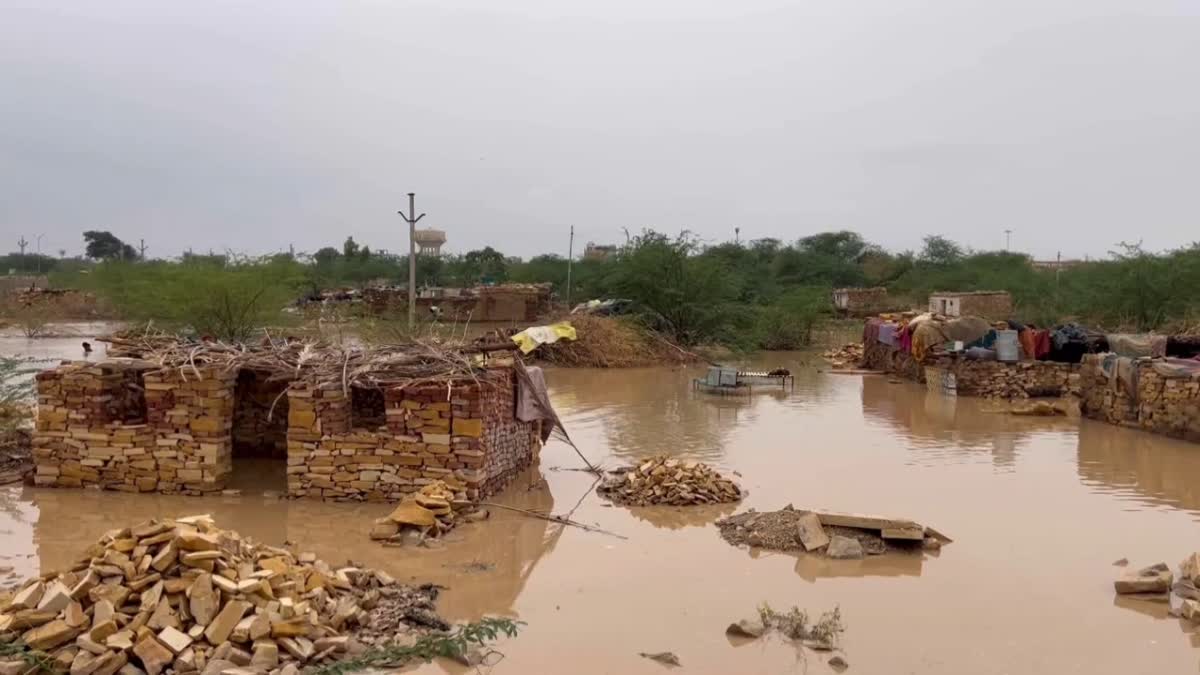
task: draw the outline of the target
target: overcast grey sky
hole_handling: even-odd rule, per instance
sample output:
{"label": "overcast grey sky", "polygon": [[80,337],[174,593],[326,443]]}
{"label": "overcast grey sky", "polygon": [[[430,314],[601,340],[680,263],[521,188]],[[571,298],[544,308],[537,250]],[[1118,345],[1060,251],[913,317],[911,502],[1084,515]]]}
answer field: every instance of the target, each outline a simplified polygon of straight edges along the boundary
{"label": "overcast grey sky", "polygon": [[81,230],[108,229],[130,242],[145,237],[152,255],[174,255],[186,248],[258,252],[339,244],[348,234],[375,248],[407,248],[397,211],[414,190],[427,225],[447,229],[452,251],[490,245],[517,256],[567,248],[567,225],[576,224],[578,243],[622,241],[622,228],[691,229],[710,241],[768,236],[788,240],[826,229],[853,229],[888,248],[916,248],[925,233],[942,233],[975,248],[1002,248],[1005,228],[1013,229],[1013,247],[1043,257],[1103,256],[1116,241],[1141,239],[1153,249],[1199,240],[1200,98],[1200,3],[1195,0],[608,0],[258,1],[0,0],[0,251],[43,232],[42,251],[82,250]]}

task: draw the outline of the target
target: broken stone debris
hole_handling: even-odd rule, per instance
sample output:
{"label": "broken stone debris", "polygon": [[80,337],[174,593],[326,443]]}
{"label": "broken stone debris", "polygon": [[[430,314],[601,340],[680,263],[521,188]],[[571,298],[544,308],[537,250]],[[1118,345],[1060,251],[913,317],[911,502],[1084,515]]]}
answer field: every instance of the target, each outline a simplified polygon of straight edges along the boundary
{"label": "broken stone debris", "polygon": [[439,537],[453,529],[458,520],[472,520],[471,514],[476,507],[473,503],[466,500],[464,494],[456,494],[445,482],[438,480],[424,486],[418,491],[409,495],[387,516],[375,521],[370,533],[370,538],[394,545],[413,545],[426,539]]}
{"label": "broken stone debris", "polygon": [[831,538],[825,553],[829,557],[835,559],[861,559],[865,557],[863,546],[857,539],[841,536],[835,536]]}
{"label": "broken stone debris", "polygon": [[644,658],[649,659],[670,667],[678,667],[682,665],[678,656],[672,652],[665,652],[647,653],[643,652],[638,654]]}
{"label": "broken stone debris", "polygon": [[1172,614],[1195,623],[1200,623],[1200,552],[1189,554],[1180,564],[1178,578],[1173,574],[1166,563],[1160,563],[1132,571],[1126,571],[1114,581],[1115,591],[1119,594],[1139,598],[1168,602]]}
{"label": "broken stone debris", "polygon": [[1126,572],[1116,579],[1114,584],[1117,594],[1162,593],[1170,592],[1174,580],[1174,576],[1166,563],[1159,563],[1139,570]]}
{"label": "broken stone debris", "polygon": [[826,351],[822,355],[825,360],[829,362],[834,369],[856,369],[860,367],[864,359],[864,348],[862,343],[849,343],[840,348]]}
{"label": "broken stone debris", "polygon": [[778,511],[768,512],[747,511],[716,522],[722,536],[729,543],[773,550],[816,552],[835,558],[855,559],[899,549],[915,549],[936,550],[951,540],[935,530],[912,521],[865,515],[796,510],[790,505]]}
{"label": "broken stone debris", "polygon": [[1060,405],[1046,401],[1036,401],[1026,405],[1013,406],[1009,411],[1011,415],[1026,416],[1055,416],[1068,414],[1066,408]]}
{"label": "broken stone debris", "polygon": [[[406,635],[449,628],[434,612],[435,587],[404,587],[385,573],[355,566],[333,567],[308,554],[255,543],[233,532],[220,530],[206,515],[172,520],[151,520],[136,527],[111,531],[87,549],[71,570],[30,580],[0,610],[0,639],[24,642],[29,648],[46,652],[72,675],[113,675],[118,672],[214,675],[289,673],[326,661],[333,661]],[[0,662],[0,672],[15,662]]]}
{"label": "broken stone debris", "polygon": [[623,467],[611,472],[597,489],[598,494],[618,504],[629,506],[669,505],[693,505],[738,502],[744,495],[739,486],[704,463],[658,456],[644,461],[635,466]]}

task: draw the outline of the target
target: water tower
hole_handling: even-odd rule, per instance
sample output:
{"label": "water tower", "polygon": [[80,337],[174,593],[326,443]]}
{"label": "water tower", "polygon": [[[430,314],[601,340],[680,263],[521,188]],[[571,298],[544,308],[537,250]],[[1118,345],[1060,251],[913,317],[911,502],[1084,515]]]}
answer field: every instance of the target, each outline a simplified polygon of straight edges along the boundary
{"label": "water tower", "polygon": [[418,254],[422,255],[426,255],[430,254],[436,257],[440,255],[440,249],[447,239],[444,231],[430,228],[424,228],[415,230],[415,241],[418,247]]}

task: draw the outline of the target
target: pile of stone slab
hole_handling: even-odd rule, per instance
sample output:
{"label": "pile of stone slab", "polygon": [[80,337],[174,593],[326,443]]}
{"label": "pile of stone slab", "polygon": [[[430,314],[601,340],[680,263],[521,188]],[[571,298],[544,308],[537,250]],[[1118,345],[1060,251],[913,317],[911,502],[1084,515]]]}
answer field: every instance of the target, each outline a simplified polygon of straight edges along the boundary
{"label": "pile of stone slab", "polygon": [[772,550],[818,553],[834,559],[860,559],[868,555],[877,555],[900,549],[936,550],[951,540],[935,530],[913,521],[865,515],[799,510],[789,505],[780,511],[766,512],[748,511],[717,521],[721,536],[732,544]]}
{"label": "pile of stone slab", "polygon": [[743,496],[740,487],[707,465],[700,462],[676,459],[659,456],[644,461],[635,466],[623,467],[610,472],[596,489],[600,495],[618,504],[629,506],[673,505],[677,506],[727,503],[739,501]]}
{"label": "pile of stone slab", "polygon": [[436,481],[407,496],[388,516],[376,520],[370,533],[372,539],[393,543],[407,544],[441,536],[453,529],[458,519],[474,512],[474,503],[462,499],[444,482]]}
{"label": "pile of stone slab", "polygon": [[860,368],[864,358],[864,346],[860,343],[849,343],[838,349],[827,351],[822,354],[823,358],[829,362],[834,369],[855,369]]}
{"label": "pile of stone slab", "polygon": [[[108,532],[67,571],[32,579],[7,600],[0,615],[0,642],[20,641],[30,649],[48,654],[56,670],[77,675],[111,675],[118,673],[240,675],[298,672],[302,668],[344,658],[365,648],[354,634],[379,632],[373,609],[392,614],[398,598],[408,598],[410,590],[383,572],[355,567],[333,568],[310,554],[254,543],[231,531],[219,530],[206,515],[171,520],[152,520],[137,526]],[[416,625],[439,626],[430,599],[420,605],[431,619]],[[0,662],[0,672],[23,672],[25,661]],[[409,630],[407,626],[395,626],[397,633]]]}
{"label": "pile of stone slab", "polygon": [[1165,600],[1169,603],[1172,614],[1196,623],[1200,623],[1200,551],[1189,555],[1180,564],[1177,579],[1165,562],[1135,570],[1125,571],[1114,581],[1116,594],[1159,601]]}

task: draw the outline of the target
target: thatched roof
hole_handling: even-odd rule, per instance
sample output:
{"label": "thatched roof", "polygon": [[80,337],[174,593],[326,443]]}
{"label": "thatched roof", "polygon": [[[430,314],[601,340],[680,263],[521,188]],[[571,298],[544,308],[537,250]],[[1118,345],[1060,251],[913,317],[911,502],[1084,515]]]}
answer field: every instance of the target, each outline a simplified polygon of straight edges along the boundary
{"label": "thatched roof", "polygon": [[141,367],[179,370],[184,377],[200,376],[200,367],[215,367],[226,370],[251,370],[275,381],[303,380],[312,382],[381,389],[468,378],[476,379],[484,374],[485,354],[495,351],[510,351],[514,345],[472,345],[421,340],[400,344],[361,346],[346,346],[317,341],[264,338],[260,344],[229,343],[213,340],[198,340],[160,333],[131,335],[127,333],[100,338],[110,345],[109,356],[132,357]]}

